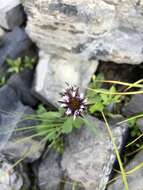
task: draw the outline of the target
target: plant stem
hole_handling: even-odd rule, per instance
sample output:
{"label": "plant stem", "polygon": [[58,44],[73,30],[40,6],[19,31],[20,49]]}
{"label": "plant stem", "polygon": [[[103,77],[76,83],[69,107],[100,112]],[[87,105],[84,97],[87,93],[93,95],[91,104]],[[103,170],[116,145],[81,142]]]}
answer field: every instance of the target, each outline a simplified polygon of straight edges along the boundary
{"label": "plant stem", "polygon": [[119,152],[114,139],[112,132],[107,121],[105,116],[103,112],[101,112],[106,125],[105,125],[107,129],[109,134],[114,147],[114,148],[117,158],[121,172],[123,181],[125,188],[125,190],[129,190],[127,179],[126,174],[124,170],[122,162],[120,156]]}

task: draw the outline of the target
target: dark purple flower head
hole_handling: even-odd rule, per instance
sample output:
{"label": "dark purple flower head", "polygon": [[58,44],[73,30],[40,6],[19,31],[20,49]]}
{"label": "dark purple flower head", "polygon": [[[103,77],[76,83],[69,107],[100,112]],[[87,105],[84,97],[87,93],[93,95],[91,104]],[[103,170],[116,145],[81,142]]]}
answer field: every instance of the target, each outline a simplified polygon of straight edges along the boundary
{"label": "dark purple flower head", "polygon": [[79,92],[79,88],[75,86],[69,86],[62,95],[62,100],[58,101],[61,103],[61,107],[65,108],[65,114],[69,116],[73,116],[74,118],[74,119],[79,116],[82,116],[82,114],[85,110],[87,105],[87,100],[85,99],[84,98],[83,94],[80,94]]}

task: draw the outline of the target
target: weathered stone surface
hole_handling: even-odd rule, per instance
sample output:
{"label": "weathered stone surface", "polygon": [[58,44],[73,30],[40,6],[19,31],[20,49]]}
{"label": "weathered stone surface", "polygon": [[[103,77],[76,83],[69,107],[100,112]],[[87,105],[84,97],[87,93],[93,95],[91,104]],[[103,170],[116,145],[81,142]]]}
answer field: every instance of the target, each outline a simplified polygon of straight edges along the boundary
{"label": "weathered stone surface", "polygon": [[25,19],[25,15],[22,7],[21,2],[20,0],[1,0],[0,7],[0,26],[6,29],[12,29],[16,26],[17,26],[21,25],[24,21]]}
{"label": "weathered stone surface", "polygon": [[[129,175],[127,175],[127,179],[129,187],[129,190],[142,190],[143,188],[143,168],[138,169],[140,170],[135,171]],[[125,171],[128,171],[132,169],[136,166],[142,163],[143,159],[143,151],[142,151],[136,155],[131,162],[127,165],[125,169],[127,170]],[[119,176],[119,178],[112,184],[108,187],[108,190],[123,190],[125,189],[121,176]]]}
{"label": "weathered stone surface", "polygon": [[32,44],[30,40],[24,30],[24,29],[17,27],[15,27],[12,32],[9,32],[5,35],[4,36],[1,43],[0,44],[0,68],[6,60],[8,58],[14,59],[18,57],[23,56],[29,51],[32,46]]}
{"label": "weathered stone surface", "polygon": [[60,165],[61,156],[57,153],[53,152],[55,151],[50,151],[44,159],[42,160],[38,170],[38,185],[40,189],[41,190],[58,190],[60,189],[60,185],[62,178],[62,171]]}
{"label": "weathered stone surface", "polygon": [[3,190],[22,190],[22,188],[27,189],[28,189],[30,184],[28,178],[27,174],[26,174],[21,165],[20,163],[20,165],[13,168],[13,164],[15,163],[8,160],[7,159],[7,158],[2,155],[0,155],[0,189]]}
{"label": "weathered stone surface", "polygon": [[[44,145],[40,144],[38,140],[33,138],[27,138],[30,136],[36,134],[35,129],[31,130],[30,129],[24,130],[20,130],[20,128],[37,125],[35,121],[26,119],[27,120],[23,120],[24,115],[34,114],[34,110],[28,106],[24,106],[19,100],[16,93],[12,88],[7,85],[0,88],[0,100],[1,98],[0,105],[0,152],[8,156],[12,159],[20,159],[25,156],[26,161],[31,162],[39,158],[44,147]],[[25,140],[23,139],[26,138]]]}
{"label": "weathered stone surface", "polygon": [[138,64],[143,61],[143,22],[143,5],[142,1],[136,0],[122,0],[124,1],[116,0],[78,0],[61,0],[63,1],[55,0],[24,0],[24,4],[28,17],[27,31],[32,40],[37,44],[39,48],[49,54],[53,54],[65,58],[70,58],[74,60],[77,57],[82,60],[95,59],[120,63]]}
{"label": "weathered stone surface", "polygon": [[[113,165],[116,159],[116,157],[114,153],[114,149],[109,137],[109,135],[107,131],[104,123],[94,118],[92,118],[92,122],[94,122],[97,127],[96,126],[97,133],[96,135],[86,126],[81,127],[81,129],[77,130],[67,138],[66,143],[65,149],[62,161],[62,167],[66,172],[68,177],[74,181],[75,181],[82,184],[87,190],[104,190],[106,186],[109,179],[109,177],[111,173]],[[127,125],[121,126],[112,125],[111,128],[116,141],[116,144],[120,150],[122,146],[123,146],[127,130]]]}
{"label": "weathered stone surface", "polygon": [[70,181],[65,181],[65,184],[63,190],[71,190],[75,187],[76,190],[84,190],[86,189],[82,186],[79,186],[76,182]]}
{"label": "weathered stone surface", "polygon": [[2,38],[4,36],[5,32],[1,27],[0,30],[0,42]]}
{"label": "weathered stone surface", "polygon": [[13,88],[16,92],[19,98],[22,102],[24,105],[28,105],[33,107],[34,106],[37,104],[38,100],[35,97],[33,92],[32,94],[32,86],[33,80],[34,70],[26,69],[24,70],[20,73],[12,75],[8,81],[8,83],[7,84]]}
{"label": "weathered stone surface", "polygon": [[[143,111],[143,94],[137,94],[132,96],[130,101],[127,103],[128,104],[124,106],[122,110],[122,114],[126,116],[127,117],[129,117],[134,116],[138,114],[139,116]],[[141,116],[138,120],[137,118],[137,123],[140,130],[143,132],[143,119]]]}
{"label": "weathered stone surface", "polygon": [[137,95],[133,95],[131,99],[128,104],[124,106],[122,110],[123,115],[128,116],[135,115],[133,114],[138,114],[142,112],[143,112],[143,94],[135,94]]}
{"label": "weathered stone surface", "polygon": [[42,52],[40,52],[40,59],[39,63],[37,67],[36,77],[35,84],[35,92],[41,97],[52,104],[57,106],[57,103],[60,98],[60,93],[67,87],[66,82],[70,84],[71,85],[76,85],[80,87],[81,91],[85,92],[87,86],[93,73],[94,73],[98,65],[97,61],[90,61],[92,62],[86,61],[82,61],[78,59],[68,60],[70,59],[62,59],[59,57],[51,56]]}

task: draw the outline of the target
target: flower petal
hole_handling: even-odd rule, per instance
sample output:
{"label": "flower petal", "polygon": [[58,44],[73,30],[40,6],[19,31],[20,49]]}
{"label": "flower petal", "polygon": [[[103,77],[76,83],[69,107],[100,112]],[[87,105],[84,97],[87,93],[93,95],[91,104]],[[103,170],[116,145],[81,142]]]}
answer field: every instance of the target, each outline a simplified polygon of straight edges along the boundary
{"label": "flower petal", "polygon": [[83,99],[84,98],[84,94],[82,92],[80,95],[80,99]]}
{"label": "flower petal", "polygon": [[68,106],[67,105],[63,103],[64,104],[62,104],[59,106],[64,108]]}
{"label": "flower petal", "polygon": [[67,114],[65,115],[71,115],[72,112],[70,108],[68,108],[65,113]]}
{"label": "flower petal", "polygon": [[73,91],[72,93],[72,97],[75,97],[76,95],[76,91]]}

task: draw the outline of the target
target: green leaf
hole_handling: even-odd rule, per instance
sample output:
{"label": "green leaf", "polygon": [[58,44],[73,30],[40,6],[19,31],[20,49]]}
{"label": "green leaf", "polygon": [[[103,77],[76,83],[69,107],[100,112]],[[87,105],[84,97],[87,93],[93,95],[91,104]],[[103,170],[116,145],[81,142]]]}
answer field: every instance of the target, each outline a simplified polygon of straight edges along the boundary
{"label": "green leaf", "polygon": [[73,121],[73,126],[76,128],[80,128],[83,124],[84,123],[83,118],[79,117],[74,120]]}
{"label": "green leaf", "polygon": [[61,117],[61,114],[58,112],[53,112],[49,111],[51,112],[45,112],[37,116],[44,119],[48,119],[46,120],[50,119],[48,120],[52,119],[56,119]]}
{"label": "green leaf", "polygon": [[99,102],[95,103],[93,106],[89,107],[91,108],[89,109],[92,114],[98,111],[103,111],[104,107],[102,103],[103,102]]}
{"label": "green leaf", "polygon": [[6,77],[4,76],[0,76],[0,86],[4,85],[6,82]]}
{"label": "green leaf", "polygon": [[73,118],[69,118],[63,123],[62,128],[62,133],[63,133],[67,134],[72,132],[73,126]]}
{"label": "green leaf", "polygon": [[[42,132],[44,137],[44,134],[47,134],[48,132],[48,128],[47,130],[48,126],[44,125],[37,125],[36,128],[37,133],[41,134]],[[43,134],[43,132],[44,132],[44,133]]]}
{"label": "green leaf", "polygon": [[114,93],[116,92],[116,87],[115,86],[111,86],[109,90],[109,92]]}
{"label": "green leaf", "polygon": [[114,97],[117,96],[112,93],[116,93],[117,92],[115,86],[111,86],[109,90],[109,94],[110,92],[111,94],[110,93],[108,97],[110,103],[113,102],[114,102]]}
{"label": "green leaf", "polygon": [[58,110],[58,111],[61,115],[62,117],[64,115],[65,111],[65,109],[60,107]]}
{"label": "green leaf", "polygon": [[95,95],[87,97],[88,99],[88,103],[91,104],[95,104],[97,102],[101,101],[101,97],[98,95],[93,94]]}
{"label": "green leaf", "polygon": [[9,73],[18,73],[24,69],[25,68],[27,68],[32,69],[34,64],[35,60],[31,58],[26,56],[27,57],[21,58],[20,57],[14,60],[12,59],[7,59],[7,64],[8,64],[10,68],[8,70]]}
{"label": "green leaf", "polygon": [[95,134],[96,134],[96,127],[97,127],[93,121],[88,121],[90,120],[85,117],[84,118],[84,121],[87,127]]}
{"label": "green leaf", "polygon": [[40,114],[41,114],[45,112],[47,112],[47,111],[43,105],[41,103],[38,107],[37,112],[35,113]]}
{"label": "green leaf", "polygon": [[102,99],[104,105],[108,105],[109,103],[109,99],[107,94],[102,94],[100,95]]}
{"label": "green leaf", "polygon": [[134,127],[136,124],[136,119],[132,119],[134,120],[130,120],[128,121],[129,127]]}
{"label": "green leaf", "polygon": [[103,80],[104,80],[104,76],[101,72],[100,74],[96,75],[98,76],[94,75],[92,76],[92,80],[89,86],[92,88],[97,89],[97,88],[101,88],[102,84],[103,83],[98,81]]}
{"label": "green leaf", "polygon": [[50,141],[54,140],[54,138],[55,140],[57,135],[56,131],[52,131],[52,132],[46,135],[46,139]]}
{"label": "green leaf", "polygon": [[37,125],[36,128],[38,132],[46,131],[48,133],[50,131],[54,131],[55,129],[51,123],[51,125],[49,124],[45,125],[41,124],[42,125]]}
{"label": "green leaf", "polygon": [[54,140],[53,146],[52,146],[54,150],[61,154],[64,152],[64,144],[62,139],[60,138],[58,138]]}
{"label": "green leaf", "polygon": [[27,56],[26,55],[23,61],[23,66],[27,68],[32,69],[33,67],[33,63],[34,65],[35,59],[33,58],[31,58]]}
{"label": "green leaf", "polygon": [[121,100],[121,96],[119,95],[115,95],[113,99],[115,103],[119,103]]}

